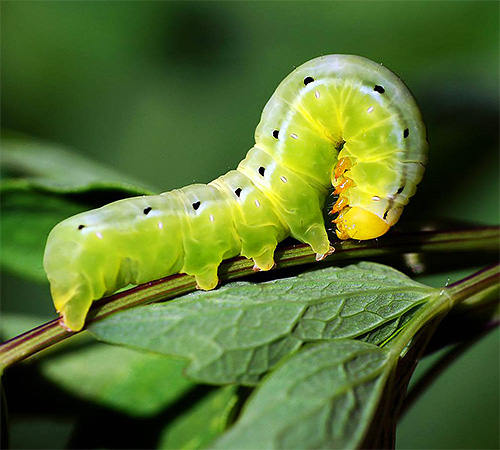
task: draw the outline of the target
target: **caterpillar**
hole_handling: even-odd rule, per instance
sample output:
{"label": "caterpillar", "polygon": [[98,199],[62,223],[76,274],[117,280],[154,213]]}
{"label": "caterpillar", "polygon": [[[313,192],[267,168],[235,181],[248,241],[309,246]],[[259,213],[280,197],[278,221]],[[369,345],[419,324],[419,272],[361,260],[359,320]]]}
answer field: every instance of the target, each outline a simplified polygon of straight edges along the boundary
{"label": "caterpillar", "polygon": [[274,265],[274,252],[278,243],[288,236],[309,244],[319,260],[331,251],[322,213],[328,192],[334,188],[338,199],[332,207],[337,238],[365,240],[382,236],[397,221],[423,175],[428,145],[420,111],[412,95],[400,78],[383,66],[360,56],[348,55],[329,55],[316,58],[295,69],[278,87],[266,105],[255,133],[255,144],[237,168],[207,184],[195,184],[158,195],[135,197],[114,202],[103,207],[73,216],[56,225],[49,234],[44,255],[44,268],[48,277],[54,304],[66,328],[77,331],[82,328],[92,302],[129,284],[140,284],[179,272],[194,276],[198,288],[210,290],[218,285],[217,269],[222,260],[238,255],[253,259],[256,270],[270,270]]}

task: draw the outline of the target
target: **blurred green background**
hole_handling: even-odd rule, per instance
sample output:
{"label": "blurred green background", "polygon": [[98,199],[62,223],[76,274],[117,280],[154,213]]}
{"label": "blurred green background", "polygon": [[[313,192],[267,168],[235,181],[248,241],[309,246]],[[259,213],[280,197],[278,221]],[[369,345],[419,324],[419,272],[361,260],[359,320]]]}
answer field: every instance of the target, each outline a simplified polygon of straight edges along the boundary
{"label": "blurred green background", "polygon": [[[358,54],[383,63],[404,79],[420,103],[428,129],[430,157],[427,173],[404,217],[445,217],[491,224],[499,222],[499,2],[342,2],[101,2],[1,1],[1,63],[2,127],[66,145],[100,162],[132,176],[161,191],[195,182],[206,182],[236,166],[253,143],[253,133],[264,105],[280,81],[297,65],[322,54],[341,53]],[[398,448],[498,448],[499,398],[498,333],[494,333],[467,353],[422,397],[398,428]],[[28,283],[10,274],[2,274],[2,306],[5,311],[34,312],[42,319],[53,315],[47,287]],[[16,424],[18,448],[29,435],[39,438],[48,428],[27,416]],[[444,270],[437,283],[444,284],[450,275]]]}

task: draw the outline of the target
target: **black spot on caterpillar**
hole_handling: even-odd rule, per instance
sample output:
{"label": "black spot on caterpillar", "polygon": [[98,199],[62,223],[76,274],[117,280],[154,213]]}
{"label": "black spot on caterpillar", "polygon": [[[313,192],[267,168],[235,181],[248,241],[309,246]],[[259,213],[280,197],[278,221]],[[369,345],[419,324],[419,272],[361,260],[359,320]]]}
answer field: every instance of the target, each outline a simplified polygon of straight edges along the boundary
{"label": "black spot on caterpillar", "polygon": [[286,237],[291,236],[310,245],[319,258],[331,251],[322,213],[328,191],[333,185],[338,198],[331,212],[340,212],[334,222],[339,239],[370,239],[380,236],[396,223],[423,175],[427,149],[424,125],[416,102],[404,83],[392,72],[379,64],[358,56],[330,55],[314,59],[294,70],[279,86],[265,107],[255,134],[255,144],[237,168],[206,185],[196,184],[158,195],[125,199],[65,220],[57,225],[49,235],[44,257],[44,267],[50,282],[53,299],[66,327],[73,330],[82,329],[91,302],[129,284],[140,284],[179,272],[193,275],[200,289],[214,289],[218,283],[217,270],[222,260],[240,254],[253,260],[257,269],[268,270],[273,267],[275,246]]}
{"label": "black spot on caterpillar", "polygon": [[314,78],[313,78],[309,76],[308,76],[304,78],[304,85],[306,85],[310,83],[314,82]]}

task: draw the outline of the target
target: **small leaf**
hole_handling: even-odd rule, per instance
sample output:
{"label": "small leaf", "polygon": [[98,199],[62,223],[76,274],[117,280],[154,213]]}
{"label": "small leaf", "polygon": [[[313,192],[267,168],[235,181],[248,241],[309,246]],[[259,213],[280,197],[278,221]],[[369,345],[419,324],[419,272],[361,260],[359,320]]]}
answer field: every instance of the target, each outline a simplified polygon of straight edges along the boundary
{"label": "small leaf", "polygon": [[374,263],[362,263],[344,268],[329,268],[309,272],[296,277],[258,284],[246,283],[235,283],[210,292],[197,292],[161,305],[152,305],[123,312],[95,324],[91,328],[98,338],[105,341],[188,359],[187,375],[198,381],[217,384],[231,383],[254,384],[283,357],[297,350],[303,343],[329,339],[360,338],[379,344],[388,338],[388,332],[376,334],[387,325],[393,335],[403,323],[401,319],[427,300],[435,290],[415,282],[395,270]]}
{"label": "small leaf", "polygon": [[41,282],[46,281],[42,260],[46,239],[51,229],[60,221],[70,216],[115,200],[136,195],[152,193],[149,189],[142,187],[127,177],[58,146],[21,137],[2,138],[2,157],[1,161],[2,177],[0,188],[2,199],[2,214],[0,215],[2,267],[11,271]]}
{"label": "small leaf", "polygon": [[60,197],[56,197],[38,192],[29,192],[20,190],[14,192],[2,193],[2,213],[0,217],[0,227],[2,231],[2,237],[0,241],[1,261],[2,268],[40,282],[48,282],[43,268],[43,255],[46,239],[53,226],[63,219],[81,211],[83,209],[72,202]]}
{"label": "small leaf", "polygon": [[227,425],[227,420],[237,401],[236,386],[229,386],[216,389],[209,393],[203,398],[197,402],[189,409],[180,414],[162,430],[159,443],[158,448],[175,450],[180,449],[198,449],[205,448],[215,439],[221,436]]}
{"label": "small leaf", "polygon": [[[56,346],[52,347],[39,355],[37,367],[44,377],[76,397],[114,409],[133,416],[142,417],[151,416],[177,401],[196,385],[184,378],[183,371],[186,363],[159,355],[135,351],[121,347],[107,345],[97,342],[87,333],[82,333]],[[3,338],[10,337],[34,324],[40,323],[35,317],[15,314],[3,314],[0,331]]]}
{"label": "small leaf", "polygon": [[151,193],[149,189],[138,187],[144,184],[126,175],[106,167],[60,145],[41,141],[26,136],[18,135],[2,139],[2,159],[1,163],[2,171],[2,183],[9,179],[17,182],[19,187],[31,186],[54,192],[80,192],[84,190],[108,188],[118,188],[138,194]]}
{"label": "small leaf", "polygon": [[304,349],[279,366],[261,385],[254,393],[244,408],[239,420],[221,439],[214,444],[212,448],[242,449],[273,448],[356,448],[362,443],[390,375],[397,361],[397,354],[389,350],[355,340],[339,340],[324,343]]}
{"label": "small leaf", "polygon": [[41,362],[41,371],[44,376],[76,396],[126,413],[133,416],[151,416],[173,403],[195,385],[182,376],[185,362],[168,358],[164,356],[141,352],[123,348],[93,343],[88,346],[55,356]]}

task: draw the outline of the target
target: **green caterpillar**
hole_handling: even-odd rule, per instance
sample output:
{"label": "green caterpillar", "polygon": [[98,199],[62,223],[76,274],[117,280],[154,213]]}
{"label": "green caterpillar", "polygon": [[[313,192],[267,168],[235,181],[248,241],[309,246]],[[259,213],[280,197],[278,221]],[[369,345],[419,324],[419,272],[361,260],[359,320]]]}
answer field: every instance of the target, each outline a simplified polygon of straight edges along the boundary
{"label": "green caterpillar", "polygon": [[425,129],[418,106],[409,90],[397,76],[385,67],[362,57],[349,55],[328,55],[311,60],[293,71],[279,86],[265,107],[255,134],[255,144],[238,167],[208,184],[195,184],[158,195],[126,199],[72,217],[58,224],[49,235],[44,257],[44,267],[50,283],[55,306],[67,328],[80,331],[92,302],[129,284],[139,284],[180,272],[193,275],[199,288],[209,290],[218,286],[217,270],[222,260],[238,255],[253,259],[256,269],[269,270],[274,266],[274,251],[279,242],[289,235],[310,245],[320,259],[331,251],[322,213],[328,191],[333,187],[339,196],[332,211],[339,213],[335,221],[339,239],[373,239],[383,234],[396,223],[422,177],[428,148]]}

